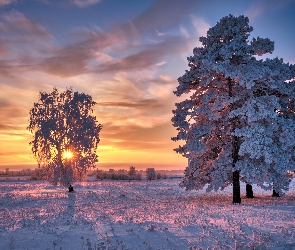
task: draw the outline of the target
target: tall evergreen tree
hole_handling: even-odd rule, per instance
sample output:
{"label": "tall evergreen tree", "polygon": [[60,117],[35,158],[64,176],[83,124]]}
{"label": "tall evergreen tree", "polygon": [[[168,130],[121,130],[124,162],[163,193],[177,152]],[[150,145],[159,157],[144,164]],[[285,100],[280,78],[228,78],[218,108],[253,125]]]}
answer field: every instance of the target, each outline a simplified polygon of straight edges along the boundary
{"label": "tall evergreen tree", "polygon": [[[294,78],[294,67],[283,63],[280,59],[266,60],[257,60],[256,57],[273,51],[275,44],[268,39],[254,38],[249,43],[248,38],[253,29],[249,24],[249,19],[243,16],[235,17],[230,15],[223,18],[213,27],[208,30],[206,37],[200,37],[202,47],[198,47],[193,50],[194,55],[188,58],[188,65],[190,69],[178,80],[179,84],[174,94],[178,96],[191,93],[190,98],[176,104],[172,121],[178,132],[177,136],[171,139],[175,141],[184,140],[185,144],[174,150],[188,159],[188,164],[181,186],[188,190],[201,189],[208,183],[207,191],[222,189],[231,184],[233,185],[233,203],[241,203],[239,178],[250,183],[257,183],[266,188],[270,188],[276,185],[278,190],[288,185],[285,181],[281,182],[286,171],[291,165],[280,168],[272,156],[271,143],[288,155],[288,159],[293,159],[295,139],[281,142],[283,136],[278,134],[285,128],[293,132],[293,114],[291,107],[294,90],[294,81],[285,82]],[[270,186],[264,186],[264,181],[268,182]],[[270,136],[273,141],[267,141]],[[288,115],[292,116],[289,120]]]}

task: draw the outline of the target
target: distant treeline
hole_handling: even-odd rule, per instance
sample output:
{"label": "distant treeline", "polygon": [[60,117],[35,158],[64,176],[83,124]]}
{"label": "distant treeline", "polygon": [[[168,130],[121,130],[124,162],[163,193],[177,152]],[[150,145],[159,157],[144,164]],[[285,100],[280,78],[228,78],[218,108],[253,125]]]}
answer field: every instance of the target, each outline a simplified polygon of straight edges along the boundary
{"label": "distant treeline", "polygon": [[[145,179],[150,180],[161,179],[165,179],[169,176],[178,177],[180,176],[179,171],[173,170],[161,170],[157,171],[153,168],[148,168],[145,170],[136,170],[134,166],[131,166],[129,170],[122,169],[116,170],[112,169],[106,170],[101,170],[103,169],[90,171],[88,173],[89,176],[95,176],[95,179],[99,179],[101,180],[105,179],[114,180],[140,180]],[[29,180],[41,180],[45,179],[46,174],[42,168],[30,169],[24,169],[17,171],[10,171],[9,168],[6,168],[5,171],[0,171],[0,177],[30,176]]]}
{"label": "distant treeline", "polygon": [[5,171],[0,171],[0,176],[6,177],[23,176],[30,176],[34,174],[34,173],[37,169],[33,170],[35,169],[24,169],[17,171],[10,171],[10,169],[8,168],[6,168]]}
{"label": "distant treeline", "polygon": [[[102,170],[97,170],[95,171],[95,175],[96,179],[101,179],[101,180],[105,179],[116,180],[142,180],[142,174],[138,172],[135,168],[136,167],[131,166],[129,170],[129,171],[122,169],[118,170],[110,169],[108,171]],[[167,175],[159,172],[157,173],[154,168],[147,168],[145,172],[146,176],[146,179],[151,180],[165,178],[167,178]]]}

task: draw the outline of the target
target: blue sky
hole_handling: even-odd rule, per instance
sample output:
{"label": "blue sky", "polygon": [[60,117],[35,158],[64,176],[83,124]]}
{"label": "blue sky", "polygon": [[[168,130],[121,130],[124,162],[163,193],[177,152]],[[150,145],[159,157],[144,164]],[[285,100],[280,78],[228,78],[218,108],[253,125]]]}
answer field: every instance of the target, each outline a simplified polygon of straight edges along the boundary
{"label": "blue sky", "polygon": [[283,58],[285,62],[295,63],[295,34],[294,30],[295,16],[295,0],[273,1],[250,0],[246,1],[218,0],[199,1],[187,0],[148,0],[142,1],[128,0],[61,0],[57,1],[43,0],[0,0],[0,140],[0,170],[10,165],[10,168],[29,166],[34,168],[36,164],[30,153],[30,148],[28,144],[32,137],[26,129],[28,124],[29,110],[38,99],[38,91],[51,91],[54,85],[61,91],[70,86],[76,91],[92,95],[97,104],[95,112],[99,122],[104,126],[101,132],[101,141],[98,152],[100,162],[97,166],[103,168],[113,167],[128,168],[131,164],[141,169],[150,166],[160,169],[184,169],[187,161],[172,151],[177,145],[169,139],[177,133],[171,124],[172,111],[175,102],[179,101],[172,93],[177,85],[177,78],[182,76],[187,67],[186,57],[191,55],[194,47],[200,46],[198,38],[202,36],[224,16],[231,14],[235,16],[244,15],[248,16],[254,29],[250,37],[267,37],[275,42],[275,49],[272,55],[265,56]]}

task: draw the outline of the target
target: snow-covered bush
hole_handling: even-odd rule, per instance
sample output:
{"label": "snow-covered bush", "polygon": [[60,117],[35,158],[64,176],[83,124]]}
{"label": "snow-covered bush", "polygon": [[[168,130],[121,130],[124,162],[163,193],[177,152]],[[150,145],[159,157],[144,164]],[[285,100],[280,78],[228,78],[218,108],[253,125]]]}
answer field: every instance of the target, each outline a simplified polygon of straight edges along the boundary
{"label": "snow-covered bush", "polygon": [[147,180],[155,180],[156,178],[156,172],[154,168],[147,168],[146,171]]}
{"label": "snow-covered bush", "polygon": [[167,175],[159,172],[157,172],[157,179],[166,179],[167,177]]}
{"label": "snow-covered bush", "polygon": [[96,179],[101,179],[101,180],[105,179],[116,180],[141,180],[142,178],[141,174],[139,174],[135,173],[134,175],[130,176],[126,170],[119,169],[121,170],[108,169],[110,170],[108,171],[101,170],[97,170],[96,169],[95,174]]}
{"label": "snow-covered bush", "polygon": [[30,178],[30,180],[46,180],[46,174],[43,169],[39,168],[37,168],[33,171],[32,172]]}

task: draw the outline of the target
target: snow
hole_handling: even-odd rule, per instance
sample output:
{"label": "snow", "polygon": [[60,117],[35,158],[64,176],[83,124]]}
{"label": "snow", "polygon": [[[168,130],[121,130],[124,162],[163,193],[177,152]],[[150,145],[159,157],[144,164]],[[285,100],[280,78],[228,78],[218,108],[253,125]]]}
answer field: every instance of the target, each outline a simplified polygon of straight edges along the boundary
{"label": "snow", "polygon": [[232,205],[231,187],[227,187],[224,191],[208,193],[204,190],[187,192],[179,187],[180,178],[149,181],[93,181],[76,183],[74,193],[67,193],[64,187],[52,186],[46,182],[38,181],[0,181],[0,249],[46,249],[50,250],[101,249],[218,249],[295,249],[295,180],[291,181],[290,188],[285,197],[277,198],[271,197],[271,192],[267,192],[253,185],[255,199],[246,199],[243,195],[245,191],[245,185],[241,182],[242,198],[242,205]]}

